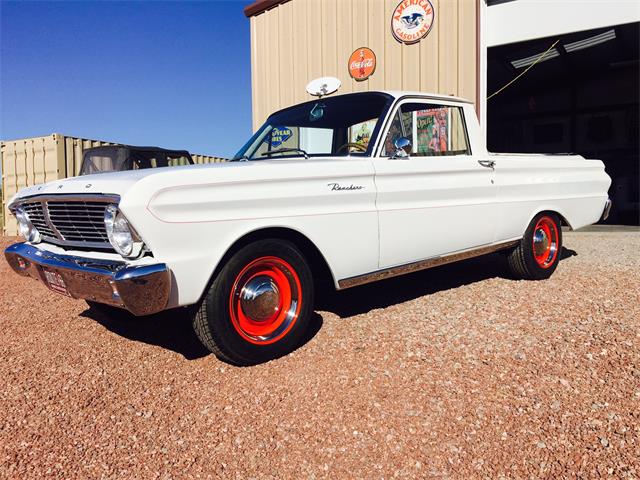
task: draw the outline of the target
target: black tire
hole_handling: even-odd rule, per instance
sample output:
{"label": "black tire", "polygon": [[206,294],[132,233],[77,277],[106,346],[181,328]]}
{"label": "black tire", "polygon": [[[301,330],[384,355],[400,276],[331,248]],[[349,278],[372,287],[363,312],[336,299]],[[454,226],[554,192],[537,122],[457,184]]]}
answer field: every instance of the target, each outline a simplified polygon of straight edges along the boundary
{"label": "black tire", "polygon": [[[204,299],[193,316],[193,328],[202,344],[223,361],[242,366],[258,364],[285,355],[299,346],[308,328],[313,311],[314,287],[311,271],[304,257],[294,244],[284,240],[266,239],[246,245],[234,254],[222,267],[209,288]],[[267,299],[265,305],[255,315],[263,315],[270,311],[272,320],[256,320],[248,312],[252,306],[258,305],[256,298]],[[250,282],[261,282],[259,286],[269,285],[264,292],[250,299],[246,292],[259,291]],[[252,335],[252,328],[260,329],[264,325],[265,330],[280,325],[275,331],[261,335]],[[245,309],[244,299],[249,303]],[[280,306],[273,308],[276,302]]]}
{"label": "black tire", "polygon": [[[533,218],[518,246],[507,254],[508,265],[511,271],[517,278],[531,280],[540,280],[549,278],[557,267],[560,258],[562,247],[562,234],[560,218],[556,214],[549,212],[542,212]],[[546,248],[545,240],[551,239],[550,248]],[[536,235],[536,239],[534,243],[534,235]]]}

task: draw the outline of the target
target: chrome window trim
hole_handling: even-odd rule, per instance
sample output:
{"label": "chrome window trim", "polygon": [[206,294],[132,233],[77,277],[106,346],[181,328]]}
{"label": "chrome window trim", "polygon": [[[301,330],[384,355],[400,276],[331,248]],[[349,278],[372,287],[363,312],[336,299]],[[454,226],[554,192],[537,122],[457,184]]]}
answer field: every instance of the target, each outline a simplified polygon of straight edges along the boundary
{"label": "chrome window trim", "polygon": [[[372,151],[371,158],[389,159],[391,157],[383,156],[384,141],[396,113],[400,109],[403,104],[415,102],[441,106],[444,107],[459,107],[462,118],[463,125],[467,147],[467,153],[459,156],[470,156],[473,154],[471,145],[469,140],[469,136],[464,109],[456,99],[452,98],[433,98],[429,96],[419,96],[414,94],[410,94],[396,98],[390,109],[388,110],[378,136],[375,141],[374,149]],[[468,101],[464,103],[472,103]]]}

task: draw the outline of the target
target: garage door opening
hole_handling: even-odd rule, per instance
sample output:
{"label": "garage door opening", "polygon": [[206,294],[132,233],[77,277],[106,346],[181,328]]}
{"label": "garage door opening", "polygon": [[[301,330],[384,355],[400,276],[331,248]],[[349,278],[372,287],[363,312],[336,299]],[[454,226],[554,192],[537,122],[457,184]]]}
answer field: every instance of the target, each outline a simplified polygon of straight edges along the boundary
{"label": "garage door opening", "polygon": [[529,67],[558,40],[557,44],[523,76],[507,88],[487,101],[487,141],[489,150],[495,152],[552,153],[576,153],[588,158],[596,158],[604,161],[606,170],[613,180],[610,192],[614,207],[606,223],[640,225],[639,194],[640,108],[639,104],[640,68],[639,60],[640,23],[633,23],[495,47],[488,49],[488,94],[496,92]]}

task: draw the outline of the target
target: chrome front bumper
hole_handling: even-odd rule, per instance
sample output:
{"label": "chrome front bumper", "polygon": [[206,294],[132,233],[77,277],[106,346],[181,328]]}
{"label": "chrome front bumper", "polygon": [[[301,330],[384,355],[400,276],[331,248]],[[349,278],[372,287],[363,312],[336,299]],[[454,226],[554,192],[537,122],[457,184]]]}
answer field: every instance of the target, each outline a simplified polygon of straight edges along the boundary
{"label": "chrome front bumper", "polygon": [[168,303],[171,286],[171,274],[166,264],[157,264],[138,266],[129,266],[124,262],[108,260],[100,260],[52,253],[25,243],[16,243],[5,249],[5,256],[10,266],[20,275],[30,277],[49,285],[45,275],[45,271],[60,275],[68,293],[73,298],[90,300],[123,308],[136,315],[148,315],[165,309]]}
{"label": "chrome front bumper", "polygon": [[603,221],[607,219],[609,216],[612,205],[612,201],[608,198],[607,198],[603,212],[599,221]]}

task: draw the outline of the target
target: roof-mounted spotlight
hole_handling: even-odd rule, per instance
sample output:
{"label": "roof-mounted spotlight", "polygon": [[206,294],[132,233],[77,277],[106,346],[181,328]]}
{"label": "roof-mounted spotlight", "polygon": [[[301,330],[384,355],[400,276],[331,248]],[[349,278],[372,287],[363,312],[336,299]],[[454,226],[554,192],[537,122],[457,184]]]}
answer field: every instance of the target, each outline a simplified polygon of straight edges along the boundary
{"label": "roof-mounted spotlight", "polygon": [[309,82],[306,87],[306,90],[310,95],[320,97],[320,98],[335,92],[339,89],[341,85],[341,81],[337,78],[333,77],[320,77]]}

